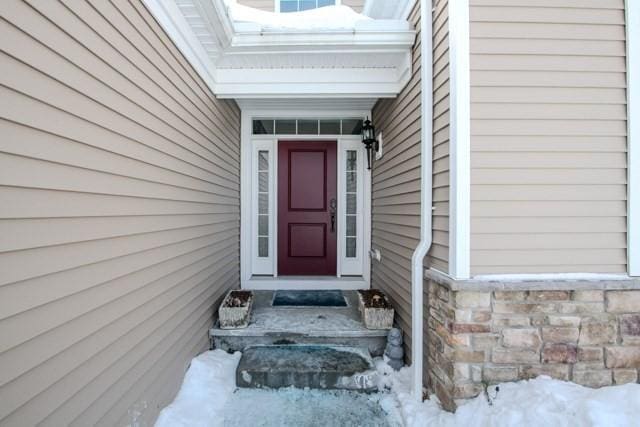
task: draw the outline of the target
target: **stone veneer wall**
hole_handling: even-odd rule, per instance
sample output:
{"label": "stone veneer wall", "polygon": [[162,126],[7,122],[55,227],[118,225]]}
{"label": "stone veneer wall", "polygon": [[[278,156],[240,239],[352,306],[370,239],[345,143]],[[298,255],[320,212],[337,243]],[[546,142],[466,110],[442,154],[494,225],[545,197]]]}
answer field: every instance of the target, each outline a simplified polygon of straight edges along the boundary
{"label": "stone veneer wall", "polygon": [[640,363],[640,290],[571,290],[563,286],[564,290],[520,290],[454,291],[449,285],[428,281],[424,286],[429,286],[428,313],[428,349],[427,384],[447,409],[454,410],[461,400],[472,398],[483,392],[485,385],[546,375],[592,387],[638,382]]}

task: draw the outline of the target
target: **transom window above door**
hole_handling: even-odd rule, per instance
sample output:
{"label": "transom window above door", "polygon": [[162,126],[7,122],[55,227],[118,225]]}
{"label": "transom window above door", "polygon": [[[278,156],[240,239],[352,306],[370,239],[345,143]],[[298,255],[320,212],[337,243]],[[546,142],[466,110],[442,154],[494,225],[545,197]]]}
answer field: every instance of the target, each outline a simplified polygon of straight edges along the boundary
{"label": "transom window above door", "polygon": [[279,12],[285,13],[292,12],[296,12],[314,9],[322,7],[334,5],[339,4],[339,0],[276,0],[276,3],[279,7]]}

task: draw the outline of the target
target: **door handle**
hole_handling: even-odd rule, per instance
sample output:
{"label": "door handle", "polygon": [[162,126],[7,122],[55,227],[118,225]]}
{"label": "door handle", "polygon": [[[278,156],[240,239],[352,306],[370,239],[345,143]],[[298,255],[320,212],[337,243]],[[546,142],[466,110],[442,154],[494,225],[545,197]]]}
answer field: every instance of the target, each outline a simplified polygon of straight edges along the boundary
{"label": "door handle", "polygon": [[335,228],[336,212],[337,202],[335,198],[330,200],[330,211],[331,231],[332,233],[335,232]]}

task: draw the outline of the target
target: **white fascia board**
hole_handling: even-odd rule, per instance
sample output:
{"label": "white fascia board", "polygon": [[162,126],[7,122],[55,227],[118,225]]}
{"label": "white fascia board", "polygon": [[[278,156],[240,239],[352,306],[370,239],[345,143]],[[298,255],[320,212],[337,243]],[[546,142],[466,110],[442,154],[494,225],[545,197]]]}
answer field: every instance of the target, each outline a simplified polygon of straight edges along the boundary
{"label": "white fascia board", "polygon": [[230,52],[243,51],[243,48],[260,48],[264,53],[264,49],[283,51],[298,50],[302,47],[307,47],[306,51],[315,50],[316,46],[328,47],[335,46],[363,47],[368,49],[397,47],[401,49],[411,48],[415,39],[415,31],[411,30],[405,31],[348,31],[314,32],[250,32],[236,33],[232,38]]}
{"label": "white fascia board", "polygon": [[171,38],[178,48],[214,93],[216,80],[213,71],[215,68],[212,61],[193,32],[190,26],[185,19],[175,2],[171,0],[143,0],[147,8]]}
{"label": "white fascia board", "polygon": [[640,276],[640,1],[634,0],[625,0],[626,9],[627,83],[627,120],[628,130],[627,134],[628,148],[628,206],[627,218],[628,224],[627,234],[628,244],[628,272],[630,276]]}
{"label": "white fascia board", "polygon": [[268,84],[253,84],[247,83],[227,84],[221,83],[216,85],[216,95],[222,99],[235,99],[250,98],[255,99],[278,98],[314,97],[321,96],[325,98],[393,98],[401,91],[403,86],[397,83],[360,85],[352,83],[296,84],[284,84],[280,85]]}
{"label": "white fascia board", "polygon": [[468,279],[470,275],[470,121],[470,61],[469,0],[457,0],[449,2],[450,84],[450,210],[449,274],[456,279]]}

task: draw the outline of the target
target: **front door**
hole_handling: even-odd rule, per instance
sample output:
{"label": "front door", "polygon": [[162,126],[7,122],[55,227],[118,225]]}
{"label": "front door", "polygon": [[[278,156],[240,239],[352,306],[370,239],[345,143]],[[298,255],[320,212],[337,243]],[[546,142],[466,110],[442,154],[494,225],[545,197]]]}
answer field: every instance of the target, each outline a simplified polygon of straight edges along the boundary
{"label": "front door", "polygon": [[280,142],[278,144],[278,275],[336,275],[337,195],[336,173],[337,153],[336,142],[317,142],[313,141],[297,142]]}

